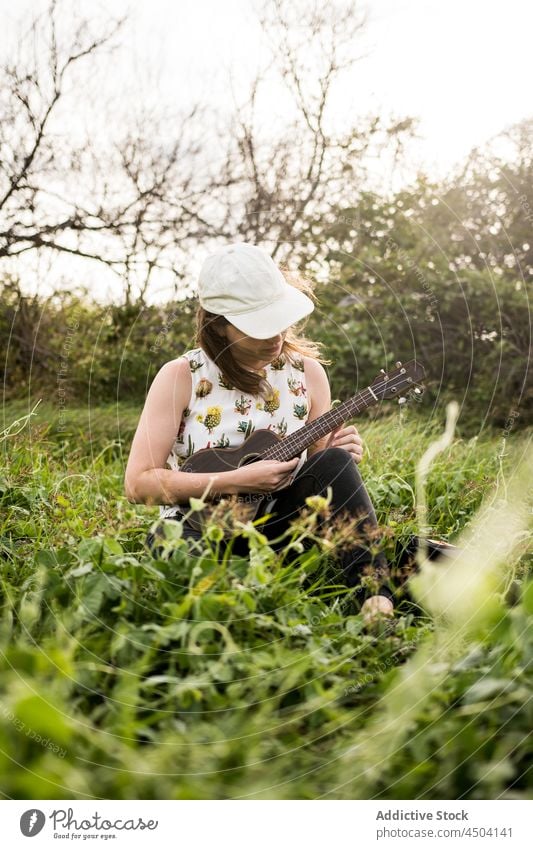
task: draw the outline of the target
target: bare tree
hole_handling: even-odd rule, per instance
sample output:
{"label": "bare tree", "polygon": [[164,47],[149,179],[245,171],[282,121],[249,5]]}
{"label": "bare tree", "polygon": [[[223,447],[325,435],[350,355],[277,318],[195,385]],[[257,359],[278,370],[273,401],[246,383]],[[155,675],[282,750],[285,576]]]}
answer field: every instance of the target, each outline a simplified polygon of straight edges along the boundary
{"label": "bare tree", "polygon": [[[366,156],[400,139],[411,130],[410,121],[387,123],[378,116],[356,119],[356,127],[338,135],[327,131],[334,86],[361,56],[357,47],[365,20],[354,2],[267,0],[260,13],[260,23],[273,57],[251,84],[249,97],[230,114],[219,115],[198,104],[178,115],[160,105],[137,104],[120,123],[109,104],[98,102],[100,133],[88,128],[70,134],[70,123],[80,124],[86,94],[83,81],[106,51],[119,50],[127,21],[80,19],[65,0],[51,0],[45,14],[36,16],[19,42],[17,56],[0,68],[0,256],[10,273],[18,257],[31,252],[66,254],[104,263],[117,273],[125,303],[145,299],[155,271],[165,272],[178,292],[186,278],[191,255],[200,243],[237,238],[268,245],[273,254],[286,259],[292,252],[308,260],[320,254],[313,231],[313,221],[343,203],[352,205],[365,177]],[[294,118],[285,131],[267,138],[256,126],[259,90],[270,83],[275,72],[294,101]],[[73,117],[65,112],[72,102]]]}
{"label": "bare tree", "polygon": [[[228,134],[235,142],[228,154],[227,170],[233,174],[234,182],[244,182],[245,191],[241,214],[234,228],[241,238],[258,243],[268,242],[274,256],[282,253],[286,259],[295,253],[307,262],[318,256],[322,249],[313,237],[313,220],[342,205],[353,205],[365,180],[369,155],[377,156],[394,144],[396,157],[401,153],[403,140],[413,131],[414,122],[411,118],[386,121],[378,115],[354,116],[355,126],[338,135],[327,131],[328,117],[335,86],[363,55],[358,47],[367,20],[355,2],[327,0],[323,2],[292,2],[288,0],[267,0],[260,13],[260,23],[273,55],[269,67],[255,77],[248,100],[236,108],[235,122]],[[262,138],[256,127],[257,103],[261,86],[269,83],[269,73],[274,68],[294,101],[294,120],[276,140]]]}
{"label": "bare tree", "polygon": [[141,105],[119,131],[102,103],[100,121],[107,132],[104,139],[88,131],[76,139],[65,119],[66,88],[76,86],[76,110],[83,111],[84,90],[75,74],[85,62],[90,70],[104,51],[117,50],[125,20],[114,20],[96,27],[87,19],[78,19],[71,31],[65,32],[65,3],[52,0],[45,14],[36,16],[18,44],[17,56],[0,68],[0,258],[11,259],[29,252],[52,251],[103,262],[119,274],[126,303],[138,296],[143,300],[155,268],[168,270],[179,284],[183,274],[179,260],[190,241],[217,234],[198,212],[199,200],[211,187],[195,177],[201,149],[197,136],[202,113],[199,105],[178,116]]}

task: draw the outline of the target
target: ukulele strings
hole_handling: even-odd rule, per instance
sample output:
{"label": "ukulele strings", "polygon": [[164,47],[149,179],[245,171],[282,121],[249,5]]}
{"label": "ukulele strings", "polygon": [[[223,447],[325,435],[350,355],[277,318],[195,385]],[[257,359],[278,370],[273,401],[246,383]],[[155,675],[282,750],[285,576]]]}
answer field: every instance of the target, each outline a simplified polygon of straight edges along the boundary
{"label": "ukulele strings", "polygon": [[[338,406],[326,412],[316,420],[316,427],[314,422],[309,423],[307,436],[315,435],[315,430],[317,437],[328,434],[336,426],[323,430],[324,425],[319,423],[321,418],[329,416],[333,419],[338,418],[340,424],[345,418],[347,414],[353,406],[353,412],[360,412],[358,401],[364,401],[364,406],[371,406],[366,403],[368,399],[365,394],[375,401],[373,392],[392,385],[395,379],[388,378],[375,385],[373,384],[360,392],[355,397],[348,399]],[[298,445],[302,438],[302,428],[282,440],[281,444],[276,444],[262,453],[261,459],[274,459],[283,460],[287,453],[292,452]],[[338,413],[342,413],[339,419]]]}
{"label": "ukulele strings", "polygon": [[[286,455],[291,453],[296,448],[303,437],[302,428],[296,431],[288,437],[282,440],[281,444],[276,444],[262,454],[263,459],[276,459],[283,460]],[[335,428],[336,422],[333,428],[318,422],[309,423],[305,438],[318,438],[330,432]],[[339,405],[338,407],[326,412],[324,415],[332,414],[330,420],[338,419],[339,425],[346,417],[347,409],[341,410],[343,405]],[[359,412],[358,405],[354,404],[354,412]],[[373,397],[368,393],[370,398]]]}

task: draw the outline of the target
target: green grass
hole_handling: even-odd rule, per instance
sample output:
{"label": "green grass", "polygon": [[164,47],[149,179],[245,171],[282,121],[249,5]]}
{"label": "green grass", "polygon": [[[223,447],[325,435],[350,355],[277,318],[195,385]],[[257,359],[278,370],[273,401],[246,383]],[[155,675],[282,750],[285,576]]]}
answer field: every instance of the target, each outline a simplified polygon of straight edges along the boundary
{"label": "green grass", "polygon": [[[506,565],[504,606],[497,628],[481,629],[459,655],[443,656],[448,672],[417,711],[409,737],[380,763],[379,769],[350,782],[351,768],[346,753],[372,728],[380,698],[390,693],[400,671],[434,633],[433,619],[399,588],[394,623],[367,632],[353,598],[334,582],[327,558],[318,545],[292,563],[274,555],[258,531],[251,530],[252,557],[217,560],[215,538],[196,556],[178,541],[172,557],[156,561],[144,550],[144,538],[159,509],[128,504],[122,492],[123,470],[139,410],[125,407],[67,411],[66,430],[59,432],[57,410],[42,403],[27,427],[1,441],[3,460],[0,476],[0,555],[3,608],[0,632],[3,671],[0,699],[0,777],[3,794],[16,798],[368,798],[488,798],[531,798],[533,645],[533,592],[527,582],[532,567],[525,539],[514,560]],[[362,426],[367,452],[360,468],[386,531],[386,551],[392,561],[396,546],[416,531],[414,496],[415,464],[441,427],[409,414]],[[525,432],[508,440],[503,459],[499,435],[455,441],[433,465],[426,490],[432,534],[454,541],[498,479],[507,479],[531,437]],[[4,409],[4,428],[26,411],[21,404]],[[288,544],[309,527],[313,517],[296,525]]]}

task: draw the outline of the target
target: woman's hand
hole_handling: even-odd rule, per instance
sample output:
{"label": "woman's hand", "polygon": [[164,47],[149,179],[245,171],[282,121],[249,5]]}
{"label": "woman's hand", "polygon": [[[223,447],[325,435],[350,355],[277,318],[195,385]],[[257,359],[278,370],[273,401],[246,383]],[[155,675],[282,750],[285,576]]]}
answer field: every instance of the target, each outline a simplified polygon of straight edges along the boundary
{"label": "woman's hand", "polygon": [[299,461],[299,456],[287,461],[261,460],[245,465],[225,474],[231,475],[231,488],[234,493],[266,493],[287,487],[292,481],[293,473]]}
{"label": "woman's hand", "polygon": [[356,427],[352,425],[347,427],[340,427],[332,432],[326,444],[326,448],[333,447],[340,447],[351,453],[356,463],[360,463],[363,455],[363,443]]}

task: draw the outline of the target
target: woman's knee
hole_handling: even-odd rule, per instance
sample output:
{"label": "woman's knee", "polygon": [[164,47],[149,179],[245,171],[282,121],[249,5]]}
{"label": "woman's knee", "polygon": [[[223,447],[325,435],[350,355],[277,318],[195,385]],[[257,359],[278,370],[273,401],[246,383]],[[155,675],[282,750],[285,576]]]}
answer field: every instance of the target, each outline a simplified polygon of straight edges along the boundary
{"label": "woman's knee", "polygon": [[317,466],[331,474],[336,475],[346,471],[358,478],[361,478],[352,454],[342,447],[335,446],[320,450],[312,455],[311,460]]}

